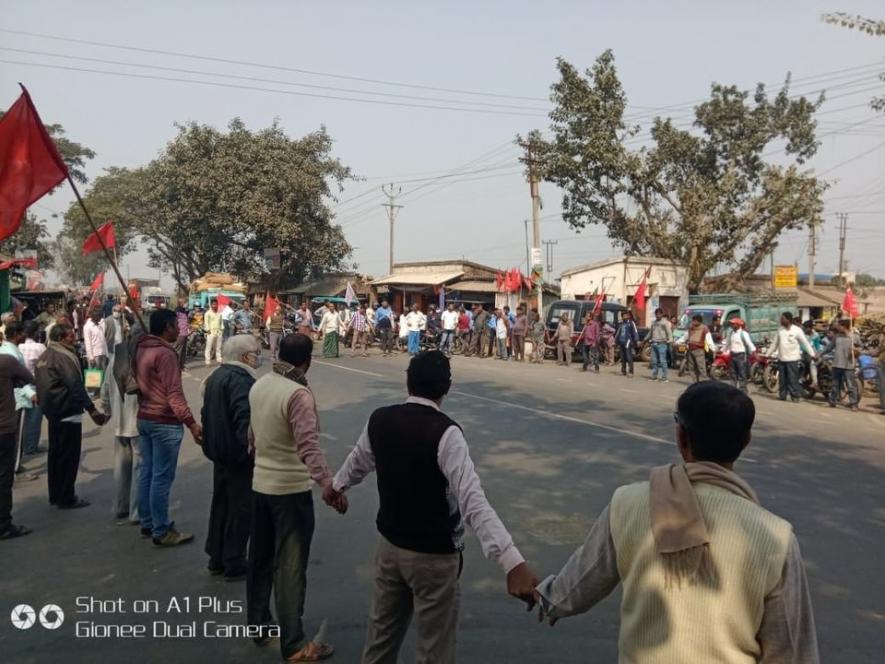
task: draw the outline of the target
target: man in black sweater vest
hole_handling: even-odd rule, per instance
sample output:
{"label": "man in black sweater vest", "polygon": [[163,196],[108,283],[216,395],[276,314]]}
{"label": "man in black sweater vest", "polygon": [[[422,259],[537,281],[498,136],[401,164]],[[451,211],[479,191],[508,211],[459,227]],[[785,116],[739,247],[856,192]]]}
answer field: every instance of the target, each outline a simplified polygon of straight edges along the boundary
{"label": "man in black sweater vest", "polygon": [[355,446],[334,479],[326,501],[333,503],[342,492],[361,482],[368,473],[376,470],[380,502],[376,523],[381,536],[376,559],[375,586],[363,664],[395,663],[413,614],[417,623],[417,663],[447,664],[455,661],[460,576],[464,521],[475,531],[485,556],[496,562],[507,575],[507,591],[532,607],[538,579],[515,546],[509,533],[485,497],[460,426],[440,411],[440,404],[452,385],[449,359],[439,351],[422,352],[412,359],[407,372],[408,400],[404,403],[375,410]]}

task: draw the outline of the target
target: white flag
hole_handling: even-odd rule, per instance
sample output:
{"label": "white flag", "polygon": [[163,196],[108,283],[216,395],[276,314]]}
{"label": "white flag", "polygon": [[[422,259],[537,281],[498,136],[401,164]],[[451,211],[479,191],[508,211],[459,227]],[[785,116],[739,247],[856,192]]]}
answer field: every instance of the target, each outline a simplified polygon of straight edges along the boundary
{"label": "white flag", "polygon": [[349,304],[358,302],[358,299],[352,286],[349,280],[347,283],[345,297],[345,301]]}

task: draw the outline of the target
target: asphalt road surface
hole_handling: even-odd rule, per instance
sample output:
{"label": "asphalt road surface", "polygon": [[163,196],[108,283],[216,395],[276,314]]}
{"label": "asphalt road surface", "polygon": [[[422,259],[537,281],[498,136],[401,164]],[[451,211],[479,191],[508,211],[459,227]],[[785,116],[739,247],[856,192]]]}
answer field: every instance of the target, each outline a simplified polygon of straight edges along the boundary
{"label": "asphalt road surface", "polygon": [[[197,662],[277,661],[277,646],[259,650],[248,639],[203,636],[203,630],[224,634],[216,625],[243,624],[244,583],[227,583],[207,574],[203,549],[211,490],[211,465],[186,433],[170,506],[178,528],[196,532],[195,543],[172,550],[156,550],[134,527],[116,522],[110,508],[113,489],[111,431],[85,426],[78,492],[93,505],[73,512],[51,509],[46,499],[44,454],[30,459],[26,465],[42,478],[15,486],[15,518],[36,531],[26,538],[0,543],[0,659],[4,662]],[[652,383],[645,380],[646,365],[637,364],[638,376],[629,380],[606,367],[599,376],[548,364],[541,367],[483,359],[455,358],[453,391],[443,408],[463,425],[486,492],[526,557],[541,576],[557,571],[584,536],[618,485],[646,478],[650,467],[675,460],[672,411],[685,382]],[[883,662],[885,646],[885,418],[870,408],[860,413],[827,409],[821,401],[792,405],[754,392],[758,415],[754,438],[737,470],[756,488],[763,505],[794,523],[808,569],[823,662]],[[506,593],[503,574],[481,555],[477,541],[468,534],[463,577],[459,649],[460,662],[616,662],[619,591],[588,614],[559,622],[554,628],[542,626]],[[324,506],[315,491],[317,522],[309,568],[306,625],[312,633],[326,620],[326,639],[338,648],[333,662],[358,662],[370,599],[377,497],[373,478],[350,493],[351,511],[343,518]],[[309,375],[321,411],[322,441],[334,472],[347,454],[373,408],[404,399],[406,357],[374,358],[316,360]],[[60,606],[66,618],[57,629],[13,627],[9,614],[17,604]],[[103,638],[88,635],[91,625],[145,625],[147,638]],[[197,364],[185,372],[185,390],[195,413],[200,408],[199,384],[210,371]],[[412,661],[411,637],[400,660]],[[160,636],[151,636],[156,621]]]}

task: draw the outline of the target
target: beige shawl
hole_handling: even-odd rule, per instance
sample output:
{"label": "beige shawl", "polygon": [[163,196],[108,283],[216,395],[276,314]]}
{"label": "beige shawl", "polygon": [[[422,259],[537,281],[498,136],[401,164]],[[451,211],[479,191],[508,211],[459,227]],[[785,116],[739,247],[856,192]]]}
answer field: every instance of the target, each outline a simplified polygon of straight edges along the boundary
{"label": "beige shawl", "polygon": [[663,559],[666,586],[679,585],[684,580],[691,582],[702,582],[708,580],[713,572],[709,554],[709,537],[706,525],[692,483],[700,482],[719,487],[757,504],[759,500],[751,487],[735,473],[713,462],[694,462],[678,465],[673,464],[654,468],[650,474],[650,518],[656,549]]}

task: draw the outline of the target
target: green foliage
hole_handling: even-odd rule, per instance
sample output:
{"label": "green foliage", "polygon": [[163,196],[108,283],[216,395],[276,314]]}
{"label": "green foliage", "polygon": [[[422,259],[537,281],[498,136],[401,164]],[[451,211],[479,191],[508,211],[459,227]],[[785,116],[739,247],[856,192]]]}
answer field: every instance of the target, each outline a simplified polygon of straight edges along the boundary
{"label": "green foliage", "polygon": [[856,275],[855,283],[858,287],[865,288],[870,288],[878,286],[885,286],[885,279],[880,279],[867,273],[860,273]]}
{"label": "green foliage", "polygon": [[[681,128],[668,118],[656,118],[651,128],[651,146],[632,148],[641,127],[628,124],[625,115],[627,99],[616,72],[613,53],[605,51],[584,75],[563,59],[558,60],[560,79],[552,86],[551,141],[544,140],[539,132],[533,132],[524,140],[530,144],[543,177],[563,189],[563,219],[577,231],[592,223],[606,226],[609,237],[629,255],[644,255],[675,259],[689,266],[689,288],[696,292],[706,275],[718,266],[731,270],[735,283],[754,273],[784,231],[820,222],[825,184],[798,168],[817,151],[813,114],[824,100],[790,99],[788,77],[782,89],[770,99],[761,83],[752,95],[733,86],[712,84],[710,98],[695,108],[693,128]],[[764,160],[773,144],[782,144],[790,163],[777,165]]]}
{"label": "green foliage", "polygon": [[[112,217],[129,244],[135,236],[146,240],[151,265],[171,272],[182,288],[207,271],[229,271],[245,279],[258,279],[264,275],[263,249],[274,247],[282,248],[282,276],[295,284],[311,274],[342,267],[351,250],[339,226],[333,225],[327,202],[332,197],[331,187],[351,177],[350,170],[331,156],[332,141],[323,128],[296,140],[288,138],[277,124],[253,133],[238,119],[233,119],[226,132],[194,123],[178,126],[178,133],[156,160],[136,170],[112,169],[94,183],[85,200],[94,217]],[[71,227],[82,228],[71,209]]]}
{"label": "green foliage", "polygon": [[885,21],[872,19],[859,15],[851,15],[845,12],[835,12],[822,15],[822,20],[827,23],[834,24],[851,29],[855,29],[873,36],[881,36],[885,35]]}
{"label": "green foliage", "polygon": [[37,218],[34,214],[28,211],[18,231],[11,236],[0,242],[0,253],[10,256],[15,256],[16,252],[37,249],[38,269],[51,269],[54,265],[54,259],[51,244],[48,240],[49,234],[45,221]]}

